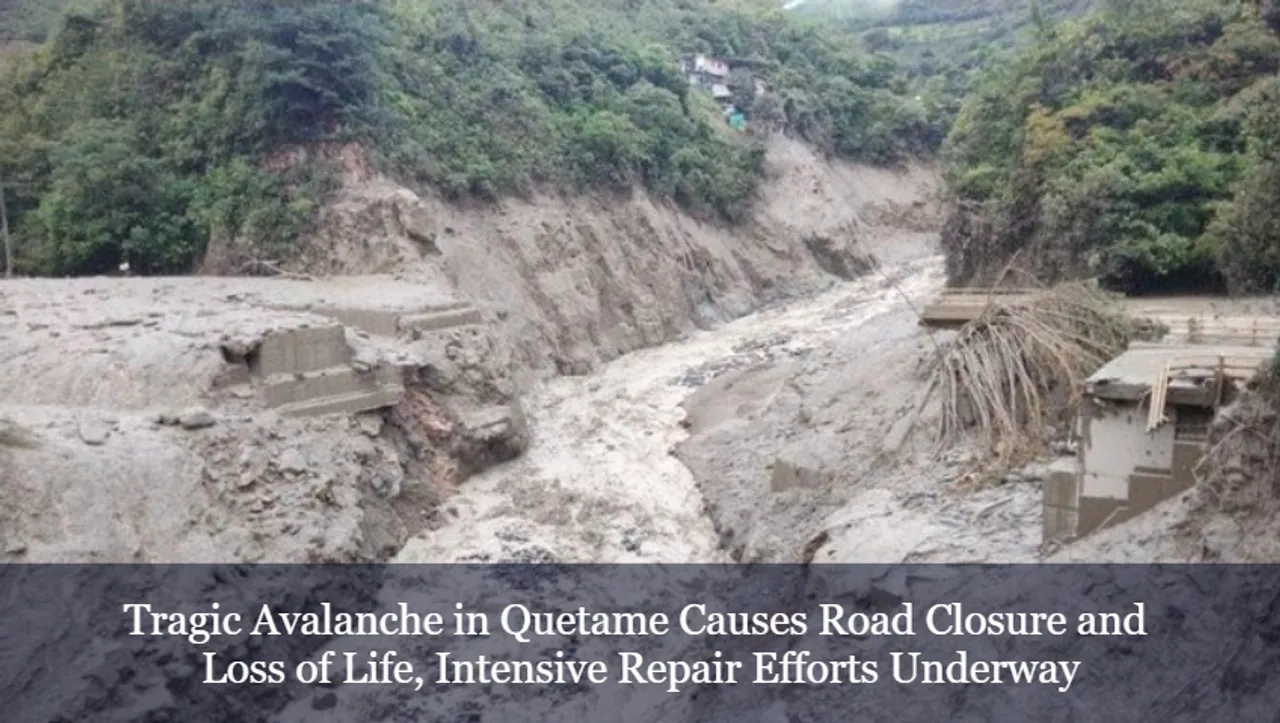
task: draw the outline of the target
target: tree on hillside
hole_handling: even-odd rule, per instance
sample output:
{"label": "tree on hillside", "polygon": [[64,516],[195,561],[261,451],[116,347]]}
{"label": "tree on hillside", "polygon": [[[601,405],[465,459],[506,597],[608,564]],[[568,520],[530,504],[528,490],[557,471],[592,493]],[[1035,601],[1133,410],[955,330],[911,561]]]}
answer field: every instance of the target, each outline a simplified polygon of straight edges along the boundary
{"label": "tree on hillside", "polygon": [[1248,108],[1245,126],[1249,134],[1254,165],[1241,181],[1231,202],[1222,207],[1209,231],[1209,236],[1219,249],[1219,263],[1226,277],[1237,290],[1254,293],[1280,293],[1280,224],[1276,224],[1276,209],[1280,207],[1280,78],[1272,76],[1247,91]]}
{"label": "tree on hillside", "polygon": [[732,94],[731,101],[736,109],[745,114],[750,114],[755,100],[755,81],[751,71],[744,68],[738,68],[731,71],[727,80],[727,84]]}
{"label": "tree on hillside", "polygon": [[[195,202],[226,192],[255,208],[244,217],[292,219],[280,209],[296,205],[298,199],[277,185],[258,185],[256,198],[214,183],[220,164],[243,155],[260,161],[287,144],[343,137],[370,123],[381,78],[371,49],[379,44],[377,11],[367,3],[268,2],[113,0],[94,12],[69,14],[45,52],[12,69],[2,94],[10,101],[0,111],[0,127],[19,142],[12,155],[34,203],[20,198],[15,219],[23,241],[22,262],[26,270],[43,273],[103,273],[127,259],[134,271],[171,273],[189,270],[213,233]],[[264,237],[296,233],[297,227],[276,225],[259,229]]]}
{"label": "tree on hillside", "polygon": [[786,119],[781,101],[775,93],[765,93],[754,102],[750,119],[753,126],[768,132],[785,127]]}
{"label": "tree on hillside", "polygon": [[140,272],[187,272],[200,244],[196,229],[184,213],[191,185],[173,173],[163,162],[146,155],[136,128],[129,123],[99,119],[72,126],[51,153],[53,167],[48,190],[35,213],[39,237],[47,241],[36,261],[38,270],[52,272],[65,267],[88,273],[112,272],[125,260]]}
{"label": "tree on hillside", "polygon": [[1280,32],[1280,0],[1258,0],[1259,12],[1260,17],[1272,30]]}

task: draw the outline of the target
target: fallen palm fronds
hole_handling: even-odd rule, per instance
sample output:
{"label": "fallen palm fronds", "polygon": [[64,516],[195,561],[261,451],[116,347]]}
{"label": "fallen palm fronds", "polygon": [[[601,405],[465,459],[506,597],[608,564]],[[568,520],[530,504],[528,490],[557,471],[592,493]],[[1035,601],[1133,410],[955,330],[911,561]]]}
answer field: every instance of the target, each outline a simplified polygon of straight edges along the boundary
{"label": "fallen palm fronds", "polygon": [[1076,408],[1088,376],[1125,348],[1138,329],[1137,323],[1126,315],[1110,295],[1084,283],[1063,284],[1030,297],[1002,299],[994,294],[982,315],[962,328],[957,338],[940,348],[930,370],[932,390],[941,395],[942,417],[937,440],[941,449],[953,447],[976,426],[995,466],[1004,468],[1025,461],[1044,445],[1046,427]]}

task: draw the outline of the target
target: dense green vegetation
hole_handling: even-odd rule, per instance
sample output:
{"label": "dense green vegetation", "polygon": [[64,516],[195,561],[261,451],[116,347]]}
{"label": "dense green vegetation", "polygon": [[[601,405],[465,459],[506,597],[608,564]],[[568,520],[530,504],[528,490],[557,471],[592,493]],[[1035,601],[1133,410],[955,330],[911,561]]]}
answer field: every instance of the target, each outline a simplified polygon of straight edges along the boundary
{"label": "dense green vegetation", "polygon": [[831,22],[833,18],[844,31],[857,36],[864,49],[891,57],[904,77],[910,95],[917,96],[938,120],[949,129],[969,89],[974,73],[1009,60],[1018,49],[1037,42],[1036,29],[1043,23],[1079,16],[1094,6],[1096,0],[809,0],[798,9],[802,15]]}
{"label": "dense green vegetation", "polygon": [[278,174],[262,170],[260,161],[276,148],[344,134],[370,120],[380,90],[375,57],[376,23],[362,4],[320,5],[304,2],[178,3],[125,0],[91,13],[69,15],[55,37],[35,54],[11,63],[0,93],[0,166],[11,185],[11,208],[22,269],[39,273],[95,273],[113,269],[124,258],[142,273],[189,270],[213,232],[242,232],[266,241],[297,233],[309,218],[319,191],[309,167]]}
{"label": "dense green vegetation", "polygon": [[1280,60],[1273,5],[1209,0],[1111,0],[1098,12],[1078,20],[1040,27],[1040,42],[987,72],[967,99],[951,133],[945,153],[953,208],[944,237],[952,280],[968,282],[996,273],[1018,251],[1019,261],[1049,279],[1097,273],[1111,287],[1132,290],[1200,290],[1273,291],[1280,279],[1280,235],[1273,212],[1280,197],[1280,95],[1276,77]]}
{"label": "dense green vegetation", "polygon": [[[321,160],[285,161],[291,149],[347,140],[361,142],[387,170],[457,196],[493,197],[545,188],[598,191],[642,186],[695,212],[735,221],[748,209],[761,175],[763,152],[749,135],[729,131],[707,94],[692,89],[678,67],[681,53],[702,51],[730,58],[741,69],[733,75],[734,93],[756,127],[781,127],[834,154],[885,163],[935,149],[946,134],[946,115],[915,99],[891,58],[862,51],[853,39],[821,24],[800,23],[765,3],[704,0],[510,0],[482,3],[460,0],[372,0],[341,2],[242,0],[104,0],[85,11],[79,2],[39,51],[9,63],[0,86],[0,170],[9,184],[20,271],[45,274],[100,273],[127,259],[136,272],[177,272],[191,268],[213,237],[239,238],[261,258],[281,257],[311,219],[333,175]],[[42,33],[29,1],[10,0],[10,17],[23,17],[23,34],[36,38]],[[774,91],[756,99],[751,76],[766,77]]]}
{"label": "dense green vegetation", "polygon": [[[36,51],[5,59],[0,84],[0,173],[6,183],[21,272],[47,274],[100,273],[125,260],[141,272],[181,272],[196,264],[211,238],[237,238],[248,257],[285,258],[333,183],[323,155],[292,152],[355,140],[387,171],[455,197],[492,198],[541,190],[605,193],[641,186],[696,213],[732,222],[748,211],[761,177],[760,129],[783,129],[834,155],[885,164],[944,148],[952,208],[944,237],[953,281],[976,282],[1004,267],[1012,254],[1046,279],[1098,274],[1111,286],[1133,290],[1274,290],[1280,282],[1280,229],[1268,212],[1280,203],[1280,3],[1225,0],[1101,0],[1017,0],[906,0],[896,3],[810,0],[798,16],[780,12],[773,0],[360,0],[345,2],[238,0],[0,0],[0,39],[48,40]],[[696,52],[727,58],[736,66],[728,84],[752,125],[746,134],[729,130],[708,94],[690,87],[679,67],[680,55]],[[755,95],[756,78],[768,81],[769,93]]]}

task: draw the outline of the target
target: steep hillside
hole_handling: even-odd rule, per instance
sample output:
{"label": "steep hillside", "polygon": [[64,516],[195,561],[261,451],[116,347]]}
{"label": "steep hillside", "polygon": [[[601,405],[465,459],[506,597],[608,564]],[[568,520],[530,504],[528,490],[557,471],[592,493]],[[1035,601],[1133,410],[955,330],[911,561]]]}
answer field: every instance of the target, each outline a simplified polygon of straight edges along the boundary
{"label": "steep hillside", "polygon": [[[853,278],[869,270],[871,248],[886,265],[899,261],[898,241],[910,248],[933,243],[937,170],[923,163],[895,170],[828,160],[800,141],[776,136],[767,141],[762,185],[748,216],[732,227],[691,217],[675,204],[642,190],[602,197],[540,193],[488,202],[459,203],[436,190],[406,186],[376,168],[357,144],[325,149],[322,160],[340,169],[330,203],[320,213],[314,230],[296,244],[281,270],[314,275],[396,274],[438,288],[451,287],[497,311],[526,368],[577,374],[627,352],[664,343],[700,328],[711,327],[782,299],[827,288],[836,278]],[[201,270],[215,274],[235,273],[254,252],[255,246],[220,238],[210,248]]]}
{"label": "steep hillside", "polygon": [[914,95],[948,130],[970,88],[973,74],[1001,61],[1016,50],[1035,43],[1037,27],[1083,14],[1097,4],[1090,0],[807,0],[793,9],[799,16],[836,25],[856,37],[865,50],[891,60],[900,69],[906,81],[909,95]]}
{"label": "steep hillside", "polygon": [[[93,10],[70,14],[51,41],[9,68],[0,87],[0,169],[13,185],[10,202],[20,272],[35,274],[102,273],[127,260],[136,273],[168,273],[190,271],[213,239],[237,238],[252,244],[261,260],[286,260],[332,189],[337,170],[323,163],[291,163],[296,151],[319,143],[360,142],[380,169],[405,182],[426,185],[455,200],[501,198],[548,192],[605,197],[640,187],[700,218],[731,225],[748,217],[764,172],[763,151],[751,133],[731,132],[708,93],[692,89],[678,62],[686,51],[726,57],[737,69],[728,81],[753,130],[785,129],[828,153],[879,163],[897,162],[935,149],[946,131],[942,120],[904,95],[903,79],[889,59],[865,54],[839,32],[745,2],[726,5],[709,0],[446,2],[383,0],[350,3],[104,0]],[[774,89],[757,96],[756,79]]]}
{"label": "steep hillside", "polygon": [[1040,44],[991,69],[969,97],[951,133],[946,152],[951,211],[945,237],[951,281],[963,284],[990,278],[1018,251],[1020,262],[1049,279],[1098,274],[1109,286],[1130,291],[1210,290],[1271,291],[1280,279],[1280,238],[1270,217],[1279,192],[1276,71],[1280,69],[1280,39],[1275,35],[1276,19],[1265,6],[1202,0],[1135,0],[1113,3],[1083,19],[1043,28]]}

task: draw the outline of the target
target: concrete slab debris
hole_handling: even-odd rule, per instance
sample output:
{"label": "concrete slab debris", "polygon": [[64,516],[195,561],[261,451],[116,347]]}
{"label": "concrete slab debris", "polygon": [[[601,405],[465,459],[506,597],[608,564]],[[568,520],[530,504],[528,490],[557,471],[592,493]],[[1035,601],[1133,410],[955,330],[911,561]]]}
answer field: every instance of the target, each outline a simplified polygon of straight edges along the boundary
{"label": "concrete slab debris", "polygon": [[309,417],[333,414],[356,414],[394,406],[400,402],[404,394],[403,387],[392,387],[368,392],[358,392],[329,396],[283,405],[277,409],[278,414],[288,417]]}
{"label": "concrete slab debris", "polygon": [[1275,346],[1205,346],[1190,344],[1166,344],[1134,343],[1128,350],[1105,365],[1086,380],[1086,394],[1097,398],[1121,401],[1137,401],[1145,398],[1154,383],[1167,366],[1174,372],[1169,378],[1170,402],[1191,404],[1205,403],[1206,386],[1221,366],[1230,377],[1237,380],[1250,378],[1275,352]]}
{"label": "concrete slab debris", "polygon": [[473,308],[462,308],[453,310],[441,311],[405,316],[400,319],[400,327],[402,331],[422,333],[441,330],[460,326],[478,324],[483,321],[483,316],[479,309]]}
{"label": "concrete slab debris", "polygon": [[351,357],[351,352],[347,345],[344,327],[335,324],[317,328],[299,328],[283,330],[268,334],[257,349],[256,357],[251,355],[249,362],[250,370],[260,376],[267,377],[278,374],[294,374],[318,371],[345,364]]}

